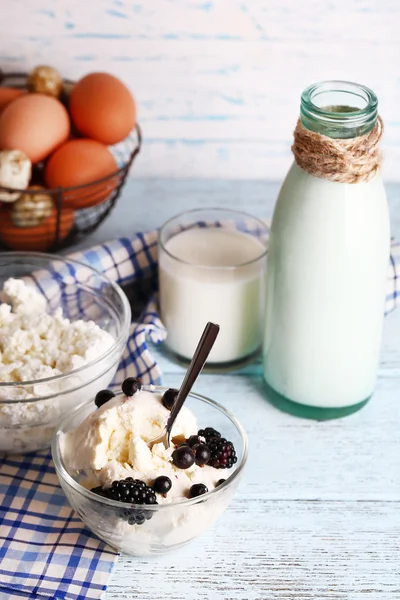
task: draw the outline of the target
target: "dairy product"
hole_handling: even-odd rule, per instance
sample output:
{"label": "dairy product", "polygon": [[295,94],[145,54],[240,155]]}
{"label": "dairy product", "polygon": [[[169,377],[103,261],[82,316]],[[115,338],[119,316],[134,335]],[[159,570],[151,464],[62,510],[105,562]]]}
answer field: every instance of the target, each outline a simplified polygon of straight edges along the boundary
{"label": "dairy product", "polygon": [[[58,308],[54,314],[46,314],[46,299],[33,288],[28,286],[23,280],[8,279],[3,286],[3,297],[5,301],[0,306],[0,382],[22,382],[48,378],[71,372],[91,362],[107,351],[114,342],[113,337],[94,323],[81,320],[73,321],[63,317],[62,309]],[[0,399],[10,399],[10,396],[19,399],[38,397],[48,395],[55,391],[60,391],[60,383],[33,384],[30,388],[11,390],[0,387]]]}
{"label": "dairy product", "polygon": [[268,259],[267,302],[264,350],[264,375],[268,385],[281,395],[299,404],[327,408],[349,407],[368,399],[374,389],[380,351],[390,239],[389,217],[385,193],[379,174],[366,183],[351,184],[334,182],[313,176],[303,171],[294,163],[283,185],[275,210],[271,231]]}
{"label": "dairy product", "polygon": [[165,242],[159,253],[159,273],[161,317],[168,331],[167,344],[177,354],[187,359],[191,359],[206,322],[211,321],[220,324],[220,333],[209,358],[210,363],[226,363],[246,357],[258,349],[261,343],[261,329],[264,305],[265,273],[265,261],[259,258],[265,254],[265,247],[257,237],[232,228],[209,227],[187,229],[173,236]]}
{"label": "dairy product", "polygon": [[[89,365],[107,352],[114,344],[114,337],[91,321],[71,321],[63,316],[61,307],[52,314],[46,313],[46,299],[33,287],[28,285],[25,281],[11,278],[5,282],[1,293],[0,316],[0,383],[14,383],[14,385],[0,387],[0,450],[30,450],[48,444],[56,424],[68,405],[74,405],[88,396],[80,396],[78,389],[94,383],[94,389],[86,388],[85,394],[95,393],[101,378],[105,386],[111,381],[117,367],[114,355],[103,364]],[[67,374],[71,375],[53,380],[34,383],[41,379],[52,378]],[[34,398],[52,397],[47,400],[29,401]],[[87,365],[87,370],[73,372]]]}
{"label": "dairy product", "polygon": [[[100,485],[106,490],[116,481],[128,478],[139,479],[151,487],[158,476],[168,476],[173,484],[166,495],[156,494],[157,506],[141,505],[134,508],[128,503],[118,502],[118,508],[108,506],[96,494],[91,501],[70,485],[59,472],[60,482],[71,504],[94,533],[108,543],[130,554],[141,555],[159,553],[186,543],[201,533],[215,521],[225,509],[237,487],[238,477],[222,488],[216,485],[221,478],[228,479],[234,469],[221,469],[206,465],[201,467],[194,464],[187,469],[179,468],[171,460],[176,445],[198,432],[195,415],[184,406],[175,423],[172,433],[172,446],[166,450],[162,444],[157,444],[150,450],[147,443],[161,433],[170,412],[163,406],[161,394],[156,391],[143,390],[130,397],[120,396],[110,400],[100,408],[90,412],[89,406],[81,407],[76,415],[71,417],[72,422],[79,423],[78,412],[88,415],[76,428],[62,433],[56,438],[64,466],[73,479],[88,489],[96,488]],[[205,484],[212,494],[187,502],[192,484]],[[147,512],[147,518],[140,523],[129,523],[124,513]]]}
{"label": "dairy product", "polygon": [[[140,391],[130,398],[114,398],[88,416],[79,427],[63,435],[61,443],[61,450],[67,470],[71,472],[78,472],[84,476],[85,486],[90,488],[98,486],[109,487],[114,481],[131,477],[142,480],[149,485],[160,475],[167,475],[172,480],[172,487],[166,496],[159,496],[158,503],[169,503],[188,498],[189,489],[193,484],[202,483],[210,490],[215,488],[215,484],[222,476],[222,471],[207,465],[200,467],[195,464],[188,469],[180,469],[172,463],[173,443],[167,450],[161,442],[150,449],[147,443],[161,433],[168,418],[169,412],[162,404],[160,395],[149,391]],[[179,414],[172,431],[172,440],[176,437],[186,439],[197,432],[196,417],[184,406]]]}

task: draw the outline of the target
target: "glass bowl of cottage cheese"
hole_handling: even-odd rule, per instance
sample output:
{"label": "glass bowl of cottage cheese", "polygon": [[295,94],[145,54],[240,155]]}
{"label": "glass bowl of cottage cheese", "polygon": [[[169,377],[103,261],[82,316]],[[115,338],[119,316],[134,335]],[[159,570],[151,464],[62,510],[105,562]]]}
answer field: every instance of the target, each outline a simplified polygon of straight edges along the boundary
{"label": "glass bowl of cottage cheese", "polygon": [[20,252],[0,253],[0,452],[13,453],[29,452],[49,447],[55,430],[65,414],[93,395],[99,387],[107,387],[114,377],[128,338],[131,315],[129,303],[122,289],[89,265],[54,255]]}
{"label": "glass bowl of cottage cheese", "polygon": [[140,556],[163,554],[184,545],[197,537],[213,525],[229,505],[240,480],[247,458],[247,436],[238,420],[221,405],[210,399],[195,393],[190,394],[179,414],[172,430],[171,445],[167,448],[158,443],[150,447],[148,443],[161,433],[171,409],[164,404],[164,398],[172,391],[161,387],[149,386],[128,397],[121,394],[111,398],[98,408],[94,400],[83,403],[61,423],[52,441],[52,456],[60,483],[71,505],[94,534],[113,547],[128,554]]}

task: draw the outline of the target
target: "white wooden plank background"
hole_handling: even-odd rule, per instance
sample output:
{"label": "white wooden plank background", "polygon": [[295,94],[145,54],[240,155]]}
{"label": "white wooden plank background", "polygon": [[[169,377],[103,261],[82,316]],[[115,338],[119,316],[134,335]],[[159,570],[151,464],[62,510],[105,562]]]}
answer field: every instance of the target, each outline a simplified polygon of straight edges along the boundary
{"label": "white wooden plank background", "polygon": [[0,10],[0,67],[6,70],[28,69],[40,63],[50,63],[59,68],[65,76],[76,78],[92,70],[107,70],[121,77],[136,95],[145,138],[145,147],[135,169],[138,176],[240,178],[281,178],[289,166],[291,133],[297,117],[300,93],[305,86],[317,80],[335,78],[354,80],[371,86],[380,97],[382,114],[387,126],[384,142],[386,179],[400,181],[400,135],[400,3],[396,0],[337,0],[329,2],[318,0],[159,0],[2,0]]}

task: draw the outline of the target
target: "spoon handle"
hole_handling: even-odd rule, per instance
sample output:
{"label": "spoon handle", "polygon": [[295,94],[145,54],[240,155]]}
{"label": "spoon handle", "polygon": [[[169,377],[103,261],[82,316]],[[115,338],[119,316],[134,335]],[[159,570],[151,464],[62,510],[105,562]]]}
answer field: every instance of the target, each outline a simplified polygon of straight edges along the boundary
{"label": "spoon handle", "polygon": [[212,348],[219,332],[219,325],[208,322],[204,330],[189,366],[172,409],[166,425],[167,435],[169,436],[176,418],[180,411],[197,378],[202,370]]}

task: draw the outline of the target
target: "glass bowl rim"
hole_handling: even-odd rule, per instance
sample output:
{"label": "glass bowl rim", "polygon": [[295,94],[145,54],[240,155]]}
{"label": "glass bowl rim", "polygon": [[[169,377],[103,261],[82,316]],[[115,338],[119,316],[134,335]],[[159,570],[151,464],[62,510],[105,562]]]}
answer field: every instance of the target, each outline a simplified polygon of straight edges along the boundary
{"label": "glass bowl rim", "polygon": [[[30,386],[45,383],[50,383],[64,379],[82,372],[108,357],[118,348],[125,339],[126,335],[131,319],[131,312],[130,305],[126,296],[121,287],[115,283],[106,275],[92,266],[82,261],[50,253],[19,251],[2,251],[0,254],[0,261],[3,257],[8,258],[25,258],[28,263],[30,258],[42,260],[48,262],[55,261],[59,261],[66,265],[70,264],[89,269],[93,274],[101,277],[114,289],[121,301],[124,308],[121,323],[121,329],[120,333],[110,348],[98,358],[70,372],[45,378],[20,382],[0,382],[0,389],[12,389],[18,387]],[[57,392],[50,395],[31,398],[19,399],[1,399],[0,403],[5,404],[30,403],[52,398],[61,394]]]}
{"label": "glass bowl rim", "polygon": [[267,235],[270,230],[267,224],[259,218],[244,211],[221,207],[215,207],[196,208],[182,211],[165,221],[159,229],[157,242],[159,246],[165,254],[175,261],[182,264],[198,269],[203,269],[209,271],[220,271],[227,272],[242,268],[256,263],[265,257],[268,253],[268,240],[264,247],[263,251],[256,257],[250,260],[235,265],[225,266],[214,266],[191,263],[184,260],[178,257],[169,251],[162,240],[162,235],[167,226],[186,215],[193,215],[196,213],[203,213],[215,211],[219,211],[229,213],[254,220],[262,227]]}
{"label": "glass bowl rim", "polygon": [[[248,437],[243,427],[237,418],[227,409],[219,403],[203,395],[197,393],[191,392],[189,396],[214,407],[226,417],[227,417],[236,428],[241,438],[243,449],[241,458],[234,472],[230,474],[226,480],[220,485],[207,493],[192,499],[185,499],[178,502],[173,502],[164,504],[150,505],[144,505],[128,503],[122,503],[118,501],[108,499],[98,495],[82,486],[69,474],[64,465],[61,454],[59,441],[64,425],[80,411],[91,403],[94,407],[94,400],[85,401],[79,405],[60,422],[53,437],[51,445],[51,453],[54,465],[59,478],[73,488],[73,490],[87,499],[99,502],[109,507],[118,508],[139,508],[147,511],[156,512],[159,510],[169,509],[177,507],[187,507],[207,500],[216,494],[229,487],[242,471],[247,461],[248,455]],[[150,385],[141,387],[143,390],[153,392],[165,392],[169,387]]]}

